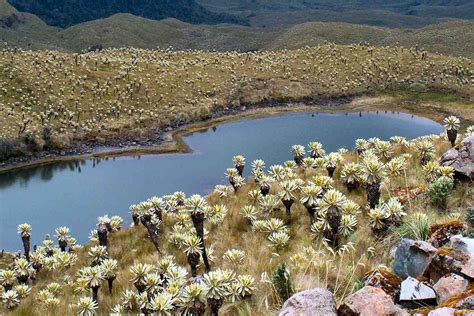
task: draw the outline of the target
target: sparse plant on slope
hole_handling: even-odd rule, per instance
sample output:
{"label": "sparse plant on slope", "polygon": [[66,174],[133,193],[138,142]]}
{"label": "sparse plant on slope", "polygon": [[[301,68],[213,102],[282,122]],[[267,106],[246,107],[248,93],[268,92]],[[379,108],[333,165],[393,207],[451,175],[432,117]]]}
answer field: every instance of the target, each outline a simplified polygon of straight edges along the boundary
{"label": "sparse plant on slope", "polygon": [[238,170],[238,173],[241,177],[243,174],[243,173],[245,165],[245,157],[241,155],[238,155],[233,157],[233,160],[235,168],[236,169]]}
{"label": "sparse plant on slope", "polygon": [[281,303],[285,302],[292,294],[293,296],[294,291],[290,275],[290,272],[287,267],[285,263],[282,263],[273,271],[272,276],[272,283],[275,291],[279,298]]}
{"label": "sparse plant on slope", "polygon": [[322,144],[318,142],[310,142],[308,145],[308,146],[310,150],[310,157],[314,159],[323,157],[325,155],[325,151],[323,148]]}
{"label": "sparse plant on slope", "polygon": [[443,122],[444,122],[448,139],[451,143],[452,146],[454,147],[457,138],[458,130],[460,126],[460,121],[457,117],[453,116],[448,116],[450,117],[445,118]]}
{"label": "sparse plant on slope", "polygon": [[450,177],[442,176],[433,182],[430,186],[428,190],[428,194],[433,204],[434,204],[445,209],[446,207],[447,199],[451,193],[454,187],[454,181]]}
{"label": "sparse plant on slope", "polygon": [[185,204],[187,209],[190,214],[192,221],[196,231],[197,237],[199,237],[201,243],[202,253],[202,257],[205,267],[206,272],[210,271],[210,266],[207,255],[204,240],[204,230],[205,210],[206,206],[207,208],[207,203],[204,198],[199,195],[193,195],[186,200]]}
{"label": "sparse plant on slope", "polygon": [[30,225],[26,223],[18,225],[18,226],[17,230],[20,235],[21,236],[24,249],[24,253],[27,260],[30,261],[30,245],[31,231],[32,229]]}
{"label": "sparse plant on slope", "polygon": [[291,207],[293,204],[295,200],[295,192],[297,188],[295,181],[291,180],[287,180],[280,183],[280,184],[282,191],[280,192],[280,196],[281,200],[284,205],[285,206],[289,221],[291,221]]}
{"label": "sparse plant on slope", "polygon": [[313,221],[315,217],[315,213],[317,212],[317,200],[320,196],[320,194],[322,194],[323,189],[319,186],[318,186],[311,183],[302,188],[302,194],[300,200],[300,201],[305,207],[310,217],[311,222]]}
{"label": "sparse plant on slope", "polygon": [[341,177],[344,182],[344,183],[349,190],[353,190],[357,188],[360,184],[362,180],[362,167],[361,165],[357,163],[352,162],[350,163],[345,164],[341,172]]}
{"label": "sparse plant on slope", "polygon": [[293,145],[291,149],[291,151],[293,155],[295,163],[299,166],[301,166],[305,154],[305,150],[304,146],[300,145]]}
{"label": "sparse plant on slope", "polygon": [[362,166],[363,166],[362,170],[365,184],[366,184],[367,198],[370,208],[374,208],[379,203],[380,195],[381,195],[380,188],[381,182],[385,174],[384,166],[378,159],[372,156],[368,156],[363,158]]}

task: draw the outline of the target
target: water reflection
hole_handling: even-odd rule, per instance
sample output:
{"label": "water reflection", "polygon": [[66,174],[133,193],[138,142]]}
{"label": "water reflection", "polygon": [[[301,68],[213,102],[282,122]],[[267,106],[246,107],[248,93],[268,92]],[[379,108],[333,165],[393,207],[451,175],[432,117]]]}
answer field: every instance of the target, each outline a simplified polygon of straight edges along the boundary
{"label": "water reflection", "polygon": [[[185,142],[194,150],[189,154],[175,154],[132,156],[74,161],[65,161],[0,175],[0,249],[15,250],[21,248],[21,241],[16,232],[16,226],[24,222],[30,223],[33,227],[32,244],[39,243],[46,233],[54,233],[54,229],[60,226],[70,226],[72,235],[81,243],[85,242],[90,231],[94,228],[97,216],[105,214],[122,216],[129,224],[128,206],[156,195],[164,195],[179,190],[189,194],[205,194],[217,184],[226,183],[224,172],[231,165],[233,155],[244,154],[249,165],[255,159],[263,159],[268,166],[291,159],[290,147],[295,144],[307,144],[311,141],[320,141],[328,153],[342,147],[352,149],[356,138],[378,137],[386,140],[396,135],[412,138],[428,134],[439,133],[444,129],[441,125],[430,120],[406,114],[396,114],[382,111],[371,113],[367,112],[332,114],[314,112],[290,114],[224,123],[184,137]],[[250,171],[246,167],[245,176]]]}

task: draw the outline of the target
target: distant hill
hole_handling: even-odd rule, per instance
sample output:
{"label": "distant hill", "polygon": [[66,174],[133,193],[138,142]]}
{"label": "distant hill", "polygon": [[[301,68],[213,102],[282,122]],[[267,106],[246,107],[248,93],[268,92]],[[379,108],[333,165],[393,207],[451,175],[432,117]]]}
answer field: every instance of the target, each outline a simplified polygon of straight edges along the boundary
{"label": "distant hill", "polygon": [[[171,46],[176,49],[191,49],[229,51],[233,50],[246,51],[291,49],[317,45],[327,41],[343,44],[366,42],[376,46],[399,45],[406,47],[419,46],[433,52],[474,58],[474,31],[474,22],[458,20],[445,22],[414,29],[390,28],[334,22],[312,22],[300,24],[286,28],[270,29],[225,24],[217,25],[194,25],[174,19],[167,19],[158,21],[127,14],[117,14],[107,18],[82,23],[65,29],[49,26],[34,15],[19,12],[6,4],[5,0],[0,0],[0,48],[5,41],[11,46],[27,49],[53,49],[78,52],[91,47],[112,47],[167,48]],[[15,20],[12,24],[3,22]]]}
{"label": "distant hill", "polygon": [[211,11],[227,13],[248,18],[251,26],[268,27],[285,27],[298,24],[317,21],[322,22],[342,22],[396,28],[415,28],[441,22],[447,19],[474,19],[474,1],[470,0],[196,0],[202,5]]}
{"label": "distant hill", "polygon": [[139,16],[157,20],[171,17],[192,23],[204,23],[208,24],[227,23],[241,24],[245,23],[245,19],[240,19],[228,14],[211,12],[195,2],[194,0],[8,0],[17,10],[34,14],[39,17],[49,25],[61,27],[67,27],[84,22],[108,17],[118,13],[128,13]]}

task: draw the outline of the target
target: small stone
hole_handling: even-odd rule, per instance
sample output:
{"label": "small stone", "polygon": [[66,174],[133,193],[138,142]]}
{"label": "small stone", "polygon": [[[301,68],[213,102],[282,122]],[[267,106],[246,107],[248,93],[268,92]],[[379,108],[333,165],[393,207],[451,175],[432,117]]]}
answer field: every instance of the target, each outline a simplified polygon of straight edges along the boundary
{"label": "small stone", "polygon": [[474,310],[474,295],[471,295],[457,302],[456,307],[458,309],[470,310]]}
{"label": "small stone", "polygon": [[472,238],[464,237],[461,235],[455,235],[450,238],[450,247],[466,252],[472,255],[474,254],[474,239]]}
{"label": "small stone", "polygon": [[370,286],[365,286],[365,287],[345,298],[338,310],[338,316],[351,316],[358,315],[371,316],[386,315],[397,316],[408,315],[408,313],[395,305],[391,297],[382,290],[378,288]]}
{"label": "small stone", "polygon": [[448,300],[452,297],[460,294],[464,292],[469,284],[468,280],[467,280],[460,276],[455,274],[451,274],[441,278],[433,287],[437,295],[438,304],[442,304]]}
{"label": "small stone", "polygon": [[447,307],[442,307],[444,308],[439,308],[432,311],[428,313],[428,316],[454,316],[455,314],[455,309]]}
{"label": "small stone", "polygon": [[337,316],[336,309],[336,303],[333,294],[325,289],[317,288],[296,293],[285,302],[279,316],[305,316],[320,315]]}

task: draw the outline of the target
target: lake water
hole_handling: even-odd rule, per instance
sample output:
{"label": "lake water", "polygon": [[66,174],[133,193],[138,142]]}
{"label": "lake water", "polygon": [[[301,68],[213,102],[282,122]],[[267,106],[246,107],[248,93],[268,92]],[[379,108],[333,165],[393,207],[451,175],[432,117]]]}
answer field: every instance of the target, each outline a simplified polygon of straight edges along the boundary
{"label": "lake water", "polygon": [[295,144],[305,145],[312,141],[320,141],[328,153],[342,147],[352,149],[356,138],[378,137],[386,140],[395,135],[405,136],[409,139],[428,134],[439,134],[444,128],[434,121],[408,114],[380,113],[365,113],[333,114],[304,112],[237,121],[220,124],[217,128],[191,134],[183,138],[194,151],[189,154],[146,155],[139,157],[122,157],[105,159],[63,162],[8,173],[0,175],[0,249],[11,251],[22,249],[21,240],[16,231],[17,225],[26,222],[32,225],[32,244],[39,244],[46,234],[54,235],[54,229],[60,226],[69,226],[72,235],[81,243],[85,243],[90,232],[95,226],[97,217],[104,214],[122,216],[128,225],[131,221],[128,206],[151,197],[169,194],[179,190],[189,195],[195,193],[204,194],[212,190],[215,185],[226,183],[224,173],[227,167],[232,167],[232,156],[242,153],[247,159],[246,175],[253,159],[263,159],[267,166],[293,159],[289,148]]}

